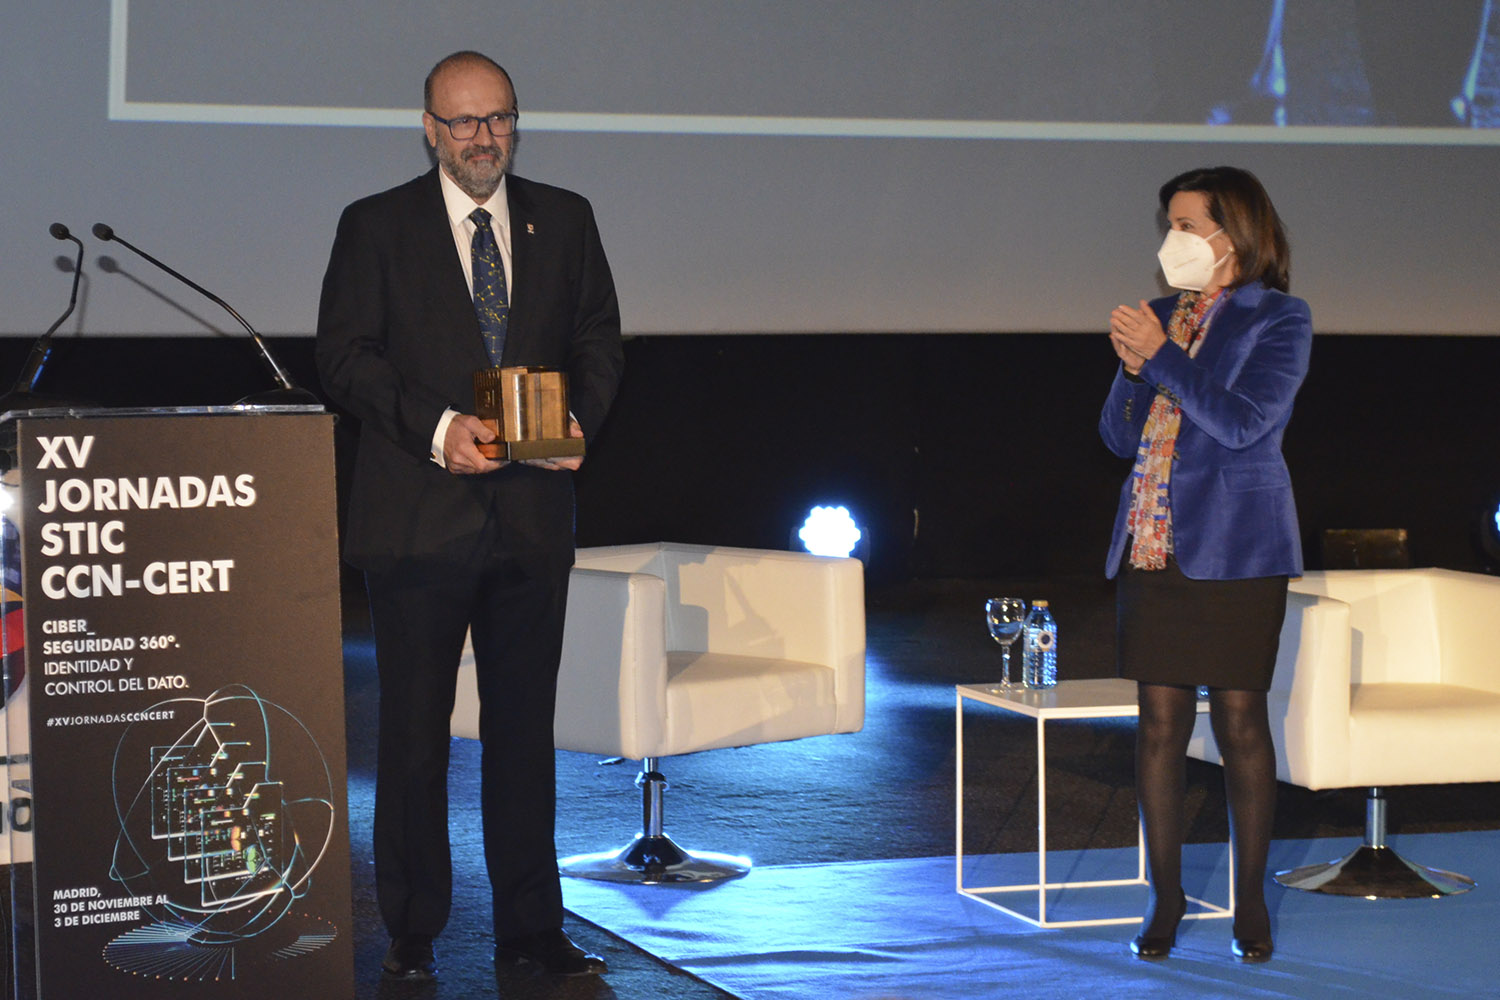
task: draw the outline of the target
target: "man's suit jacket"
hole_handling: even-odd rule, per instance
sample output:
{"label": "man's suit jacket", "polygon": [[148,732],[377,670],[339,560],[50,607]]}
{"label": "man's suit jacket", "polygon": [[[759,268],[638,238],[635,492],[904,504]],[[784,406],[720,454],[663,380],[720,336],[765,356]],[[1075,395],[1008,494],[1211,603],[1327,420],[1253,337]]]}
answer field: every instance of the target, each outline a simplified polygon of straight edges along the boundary
{"label": "man's suit jacket", "polygon": [[[1280,450],[1297,391],[1307,371],[1312,335],[1310,309],[1302,300],[1255,283],[1234,289],[1213,319],[1196,358],[1169,342],[1141,367],[1139,381],[1128,377],[1121,366],[1102,410],[1099,427],[1104,442],[1118,456],[1134,459],[1152,400],[1159,391],[1181,405],[1182,417],[1169,483],[1175,558],[1185,576],[1196,579],[1230,579],[1302,573],[1301,541],[1289,472]],[[1131,476],[1122,486],[1106,571],[1114,577],[1129,537],[1126,526],[1131,497]],[[1156,299],[1150,304],[1166,327],[1177,297]]]}
{"label": "man's suit jacket", "polygon": [[[387,569],[409,555],[463,555],[492,510],[505,519],[507,544],[553,549],[572,545],[572,486],[569,474],[513,463],[490,475],[455,476],[430,460],[432,436],[444,408],[473,413],[473,371],[490,365],[445,209],[436,167],[421,177],[348,206],[341,218],[321,292],[316,354],[322,384],[329,397],[363,422],[345,533],[345,559],[367,570]],[[588,201],[573,193],[510,175],[506,181],[510,218],[513,287],[503,363],[563,368],[569,375],[570,403],[588,441],[594,438],[615,394],[623,365],[618,308],[612,278]]]}

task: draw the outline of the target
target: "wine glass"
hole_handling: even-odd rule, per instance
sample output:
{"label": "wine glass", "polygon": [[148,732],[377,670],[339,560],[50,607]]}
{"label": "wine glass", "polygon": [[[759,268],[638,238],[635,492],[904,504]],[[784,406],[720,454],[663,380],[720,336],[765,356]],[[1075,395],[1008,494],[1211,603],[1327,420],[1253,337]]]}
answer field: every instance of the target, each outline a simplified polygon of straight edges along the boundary
{"label": "wine glass", "polygon": [[1003,668],[1002,689],[1011,687],[1010,647],[1021,634],[1027,610],[1026,602],[1022,598],[990,598],[986,603],[986,618],[990,634],[1003,648]]}

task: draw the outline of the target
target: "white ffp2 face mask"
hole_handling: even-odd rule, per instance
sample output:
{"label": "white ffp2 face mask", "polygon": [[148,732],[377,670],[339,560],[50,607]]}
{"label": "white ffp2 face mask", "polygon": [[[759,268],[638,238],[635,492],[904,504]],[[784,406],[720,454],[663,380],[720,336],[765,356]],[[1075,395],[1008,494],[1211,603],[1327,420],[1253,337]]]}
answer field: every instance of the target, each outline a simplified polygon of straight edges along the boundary
{"label": "white ffp2 face mask", "polygon": [[[1173,229],[1166,234],[1157,256],[1167,283],[1174,288],[1190,291],[1200,291],[1210,283],[1216,270],[1233,252],[1232,247],[1223,257],[1215,259],[1213,250],[1207,238],[1189,232]],[[1209,236],[1223,232],[1222,228]]]}

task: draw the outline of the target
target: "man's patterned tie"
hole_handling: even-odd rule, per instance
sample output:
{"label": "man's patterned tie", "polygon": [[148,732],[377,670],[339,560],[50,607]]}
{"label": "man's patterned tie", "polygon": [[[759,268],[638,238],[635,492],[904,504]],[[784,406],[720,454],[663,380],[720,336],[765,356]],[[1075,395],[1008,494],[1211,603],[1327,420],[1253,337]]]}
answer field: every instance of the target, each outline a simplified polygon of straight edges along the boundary
{"label": "man's patterned tie", "polygon": [[493,365],[500,366],[508,322],[508,299],[504,272],[497,243],[490,226],[491,214],[483,208],[477,208],[469,217],[476,227],[471,244],[474,304],[486,350]]}

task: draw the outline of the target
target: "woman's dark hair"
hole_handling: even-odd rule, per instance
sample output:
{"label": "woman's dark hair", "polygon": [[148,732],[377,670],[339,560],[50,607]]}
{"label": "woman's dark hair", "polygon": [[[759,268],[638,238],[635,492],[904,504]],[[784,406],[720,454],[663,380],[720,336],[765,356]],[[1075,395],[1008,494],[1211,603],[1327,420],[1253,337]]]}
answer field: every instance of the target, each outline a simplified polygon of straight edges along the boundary
{"label": "woman's dark hair", "polygon": [[1173,178],[1161,187],[1158,199],[1165,212],[1174,194],[1185,191],[1202,193],[1205,197],[1210,218],[1224,229],[1235,250],[1239,271],[1234,287],[1258,281],[1282,292],[1290,290],[1290,250],[1284,227],[1269,197],[1258,179],[1250,172],[1236,167],[1220,166],[1192,170]]}

